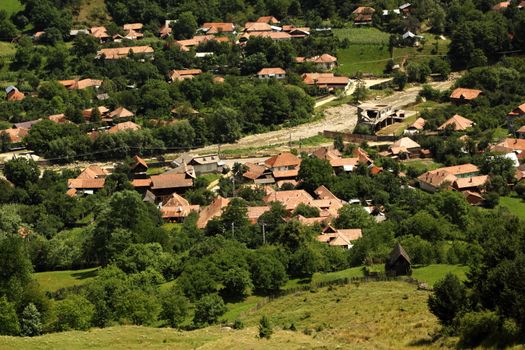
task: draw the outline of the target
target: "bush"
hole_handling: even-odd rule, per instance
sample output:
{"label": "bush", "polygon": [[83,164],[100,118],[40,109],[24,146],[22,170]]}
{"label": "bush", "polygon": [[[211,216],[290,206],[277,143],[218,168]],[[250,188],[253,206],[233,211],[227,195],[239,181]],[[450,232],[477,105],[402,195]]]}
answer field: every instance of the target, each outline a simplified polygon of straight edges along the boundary
{"label": "bush", "polygon": [[520,333],[520,329],[516,322],[512,319],[505,319],[501,327],[501,330],[499,338],[499,345],[503,347],[512,345],[519,339]]}
{"label": "bush", "polygon": [[270,321],[268,317],[263,315],[259,322],[259,337],[262,338],[270,339],[271,336],[273,332],[272,326]]}
{"label": "bush", "polygon": [[195,308],[195,313],[193,321],[195,325],[200,326],[202,325],[213,324],[217,322],[220,316],[221,316],[227,311],[226,307],[222,298],[216,294],[211,294],[203,297],[196,303]]}
{"label": "bush", "polygon": [[90,327],[94,312],[94,307],[86,298],[76,295],[57,303],[55,307],[55,313],[56,319],[53,327],[56,331],[79,330],[85,330]]}
{"label": "bush", "polygon": [[495,312],[489,311],[483,311],[479,312],[471,312],[467,313],[461,317],[459,328],[460,342],[463,346],[470,347],[474,347],[479,345],[485,341],[489,341],[494,337],[498,337],[498,330],[500,321]]}
{"label": "bush", "polygon": [[171,327],[177,327],[184,322],[186,315],[187,317],[189,301],[180,291],[175,288],[171,288],[169,292],[163,295],[162,300],[162,311],[161,315],[162,319],[166,320]]}
{"label": "bush", "polygon": [[240,329],[244,329],[245,326],[244,325],[243,321],[239,319],[236,319],[233,324],[233,329],[240,330]]}
{"label": "bush", "polygon": [[440,321],[444,325],[451,325],[458,314],[466,305],[466,291],[464,286],[455,275],[448,273],[445,278],[437,282],[434,287],[434,293],[429,297],[428,304],[430,310]]}
{"label": "bush", "polygon": [[24,336],[36,336],[41,334],[42,330],[41,314],[33,303],[29,303],[23,310],[22,315],[20,322],[21,328],[21,334]]}
{"label": "bush", "polygon": [[17,335],[20,333],[20,329],[16,312],[14,304],[8,301],[5,296],[0,299],[0,335]]}

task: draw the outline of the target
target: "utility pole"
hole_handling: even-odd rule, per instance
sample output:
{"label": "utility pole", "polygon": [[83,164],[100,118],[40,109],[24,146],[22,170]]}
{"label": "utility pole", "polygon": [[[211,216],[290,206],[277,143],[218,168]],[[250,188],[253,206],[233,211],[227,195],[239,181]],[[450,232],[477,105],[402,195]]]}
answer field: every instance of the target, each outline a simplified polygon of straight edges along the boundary
{"label": "utility pole", "polygon": [[235,178],[233,174],[232,179],[232,187],[233,185],[232,192],[232,197],[235,197]]}
{"label": "utility pole", "polygon": [[235,227],[234,222],[231,223],[232,231],[232,237],[234,240],[235,236]]}
{"label": "utility pole", "polygon": [[266,243],[265,232],[265,223],[262,224],[263,241],[263,245],[267,244]]}

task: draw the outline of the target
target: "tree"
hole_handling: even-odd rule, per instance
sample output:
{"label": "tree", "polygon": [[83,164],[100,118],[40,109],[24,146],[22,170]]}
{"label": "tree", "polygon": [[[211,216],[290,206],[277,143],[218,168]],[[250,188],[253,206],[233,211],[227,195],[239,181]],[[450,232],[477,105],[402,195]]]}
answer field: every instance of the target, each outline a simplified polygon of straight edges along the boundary
{"label": "tree", "polygon": [[7,179],[16,186],[24,187],[29,183],[36,183],[40,175],[40,171],[37,164],[34,160],[30,159],[22,158],[15,158],[5,163],[4,173]]}
{"label": "tree", "polygon": [[292,216],[295,216],[300,215],[304,217],[309,218],[319,217],[320,213],[319,209],[316,207],[309,206],[309,205],[304,203],[300,203],[295,209],[292,213]]}
{"label": "tree", "polygon": [[408,77],[407,76],[404,72],[399,72],[399,71],[394,74],[394,78],[393,82],[397,85],[399,90],[401,91],[404,90],[405,87],[408,81]]}
{"label": "tree", "polygon": [[260,318],[258,329],[259,327],[259,337],[262,338],[270,339],[270,338],[273,333],[273,331],[271,323],[269,319],[266,315],[264,315]]}
{"label": "tree", "polygon": [[467,304],[466,293],[466,289],[455,275],[448,273],[445,278],[437,282],[434,286],[434,291],[428,300],[428,305],[430,310],[440,321],[444,325],[450,325],[461,310],[465,308]]}
{"label": "tree", "polygon": [[250,262],[250,267],[253,284],[256,290],[262,293],[270,293],[278,291],[286,282],[288,278],[285,268],[281,262],[274,255],[267,253],[257,252],[252,258]]}
{"label": "tree", "polygon": [[215,294],[210,294],[203,297],[196,303],[195,308],[195,313],[193,321],[195,325],[204,325],[213,324],[217,322],[220,316],[222,316],[227,310],[223,300],[219,295]]}
{"label": "tree", "polygon": [[353,228],[360,228],[362,229],[370,227],[374,224],[373,220],[370,216],[362,207],[353,205],[345,205],[339,209],[338,216],[334,222],[335,226],[338,228],[346,229]]}
{"label": "tree", "polygon": [[225,274],[222,280],[223,288],[221,291],[221,295],[228,298],[238,299],[242,299],[247,296],[250,290],[253,286],[250,276],[250,272],[245,269],[239,267],[235,267],[235,268],[228,270]]}
{"label": "tree", "polygon": [[189,302],[187,298],[181,293],[179,289],[173,287],[162,296],[162,307],[161,318],[167,321],[170,326],[174,328],[180,326],[184,321],[188,313]]}
{"label": "tree", "polygon": [[353,103],[358,103],[364,100],[365,100],[368,95],[368,91],[365,84],[362,81],[358,82],[356,87],[352,95],[352,99]]}
{"label": "tree", "polygon": [[178,16],[178,21],[174,22],[172,26],[173,34],[177,40],[186,39],[192,38],[196,31],[198,26],[196,19],[191,11],[183,12]]}
{"label": "tree", "polygon": [[333,170],[332,167],[328,161],[324,159],[320,159],[314,156],[310,156],[305,158],[302,160],[297,179],[301,182],[301,186],[306,190],[310,192],[315,191],[319,186],[328,184],[333,174]]}
{"label": "tree", "polygon": [[37,336],[41,334],[43,326],[42,325],[41,314],[33,303],[29,303],[24,309],[20,321],[21,335],[26,336]]}
{"label": "tree", "polygon": [[85,297],[78,295],[72,295],[62,301],[58,302],[55,307],[55,314],[56,318],[54,324],[54,328],[56,331],[79,330],[87,330],[91,325],[91,321],[94,314],[94,306]]}
{"label": "tree", "polygon": [[20,334],[20,329],[14,303],[9,302],[5,296],[0,297],[0,335],[9,335],[11,336]]}

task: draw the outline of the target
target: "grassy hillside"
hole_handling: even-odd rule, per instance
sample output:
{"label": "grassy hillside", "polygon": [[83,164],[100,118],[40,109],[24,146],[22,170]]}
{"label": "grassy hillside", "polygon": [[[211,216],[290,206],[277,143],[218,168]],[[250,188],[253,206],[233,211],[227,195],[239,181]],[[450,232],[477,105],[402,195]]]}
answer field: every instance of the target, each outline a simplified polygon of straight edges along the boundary
{"label": "grassy hillside", "polygon": [[75,270],[55,271],[35,273],[34,276],[41,286],[45,291],[55,291],[62,288],[71,287],[77,285],[81,285],[86,283],[90,281],[95,277],[97,272],[97,268],[92,268],[88,269],[80,270]]}
{"label": "grassy hillside", "polygon": [[4,10],[7,11],[8,15],[10,15],[23,9],[23,5],[21,4],[20,0],[1,0],[0,3],[0,10]]}
{"label": "grassy hillside", "polygon": [[[194,331],[181,332],[170,329],[161,329],[125,326],[102,329],[94,329],[88,332],[69,332],[54,334],[33,338],[0,337],[0,348],[5,350],[46,349],[145,349],[277,349],[282,350],[299,349],[418,349],[447,348],[446,344],[431,344],[429,334],[438,329],[437,319],[428,312],[426,304],[428,292],[417,291],[414,286],[404,282],[373,282],[357,285],[321,289],[314,292],[304,292],[284,297],[269,303],[258,310],[241,317],[247,328],[240,330],[233,330],[216,326]],[[275,333],[270,340],[261,340],[257,338],[257,324],[263,314],[271,318]],[[297,331],[282,330],[289,327],[293,323]]]}
{"label": "grassy hillside", "polygon": [[519,217],[524,220],[525,220],[525,201],[518,197],[517,197],[515,193],[514,192],[514,196],[510,196],[500,197],[500,206],[503,207],[507,208],[511,213]]}

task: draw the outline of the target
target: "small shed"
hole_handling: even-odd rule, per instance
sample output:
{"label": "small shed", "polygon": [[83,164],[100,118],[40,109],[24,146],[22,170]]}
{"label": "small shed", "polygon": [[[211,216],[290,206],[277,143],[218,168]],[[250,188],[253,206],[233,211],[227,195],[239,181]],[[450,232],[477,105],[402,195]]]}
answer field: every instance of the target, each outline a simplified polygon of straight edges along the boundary
{"label": "small shed", "polygon": [[394,276],[411,275],[411,264],[410,257],[401,245],[398,242],[390,254],[390,255],[385,265],[385,271],[387,275]]}

